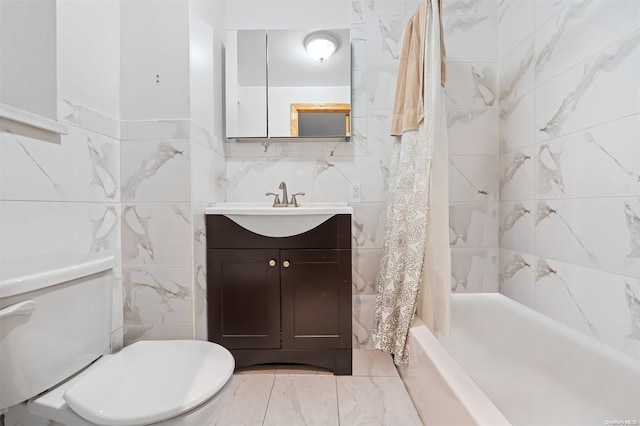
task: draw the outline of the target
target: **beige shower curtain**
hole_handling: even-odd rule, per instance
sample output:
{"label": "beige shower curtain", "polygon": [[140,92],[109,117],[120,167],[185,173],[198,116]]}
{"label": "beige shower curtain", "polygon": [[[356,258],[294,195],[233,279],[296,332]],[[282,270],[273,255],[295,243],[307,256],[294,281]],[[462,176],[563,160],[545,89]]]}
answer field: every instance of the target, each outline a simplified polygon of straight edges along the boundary
{"label": "beige shower curtain", "polygon": [[444,82],[444,53],[438,0],[422,0],[418,9],[406,27],[397,85],[392,134],[399,135],[394,143],[389,183],[389,202],[383,254],[377,279],[377,293],[373,335],[376,348],[393,354],[396,364],[406,363],[408,359],[407,337],[416,310],[430,330],[447,334],[449,327],[450,261],[448,210],[448,161],[445,112],[441,86]]}

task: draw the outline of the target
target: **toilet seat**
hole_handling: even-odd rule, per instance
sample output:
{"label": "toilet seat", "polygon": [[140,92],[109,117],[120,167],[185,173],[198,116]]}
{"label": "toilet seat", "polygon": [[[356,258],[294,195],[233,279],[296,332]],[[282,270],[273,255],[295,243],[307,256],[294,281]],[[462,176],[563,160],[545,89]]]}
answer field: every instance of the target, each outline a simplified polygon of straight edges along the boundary
{"label": "toilet seat", "polygon": [[[105,356],[97,363],[75,377],[63,391],[57,390],[59,400],[60,393],[69,409],[89,423],[108,426],[121,426],[146,425],[173,418],[189,411],[209,400],[224,387],[232,376],[235,363],[230,353],[224,348],[211,342],[187,340],[171,341],[141,341],[126,347],[117,354]],[[44,413],[44,401],[33,412],[52,419]],[[39,398],[31,404],[38,405]]]}

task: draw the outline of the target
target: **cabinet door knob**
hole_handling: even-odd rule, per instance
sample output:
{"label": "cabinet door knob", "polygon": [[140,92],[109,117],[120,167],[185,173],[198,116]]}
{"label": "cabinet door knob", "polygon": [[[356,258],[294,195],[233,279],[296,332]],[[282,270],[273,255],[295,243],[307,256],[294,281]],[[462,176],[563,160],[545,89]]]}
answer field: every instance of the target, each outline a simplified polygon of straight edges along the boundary
{"label": "cabinet door knob", "polygon": [[283,261],[283,267],[288,268],[290,266],[290,262],[288,260],[284,260],[286,261]]}
{"label": "cabinet door knob", "polygon": [[276,265],[276,261],[274,259],[270,259],[268,263],[270,267],[274,267]]}

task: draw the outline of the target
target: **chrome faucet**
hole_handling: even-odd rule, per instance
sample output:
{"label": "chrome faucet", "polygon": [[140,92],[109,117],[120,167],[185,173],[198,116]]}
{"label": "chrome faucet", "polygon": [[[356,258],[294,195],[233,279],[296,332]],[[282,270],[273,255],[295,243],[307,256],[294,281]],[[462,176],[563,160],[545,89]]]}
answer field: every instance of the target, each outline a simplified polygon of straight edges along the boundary
{"label": "chrome faucet", "polygon": [[293,194],[289,202],[286,183],[284,181],[280,183],[279,187],[282,191],[282,202],[278,193],[268,192],[264,194],[267,196],[274,196],[274,200],[273,207],[299,207],[298,201],[297,201],[296,197],[300,195],[304,196],[305,194],[304,192],[300,192]]}
{"label": "chrome faucet", "polygon": [[281,189],[283,194],[281,206],[283,206],[285,207],[289,205],[288,198],[286,182],[282,181],[279,186],[279,189]]}

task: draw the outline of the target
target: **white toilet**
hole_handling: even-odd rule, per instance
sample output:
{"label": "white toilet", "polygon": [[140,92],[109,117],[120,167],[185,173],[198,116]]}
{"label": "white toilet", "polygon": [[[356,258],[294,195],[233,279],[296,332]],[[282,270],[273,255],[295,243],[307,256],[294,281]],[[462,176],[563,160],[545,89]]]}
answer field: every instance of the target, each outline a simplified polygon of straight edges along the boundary
{"label": "white toilet", "polygon": [[229,386],[235,364],[232,356],[225,348],[210,342],[187,340],[137,342],[110,356],[111,308],[114,258],[110,256],[68,255],[57,254],[28,259],[3,262],[0,266],[0,412],[11,406],[28,400],[28,411],[32,414],[67,426],[108,425],[188,425],[197,426],[209,424],[219,409]]}

